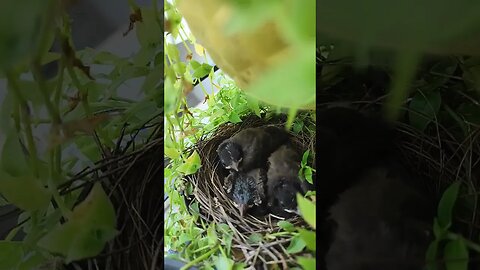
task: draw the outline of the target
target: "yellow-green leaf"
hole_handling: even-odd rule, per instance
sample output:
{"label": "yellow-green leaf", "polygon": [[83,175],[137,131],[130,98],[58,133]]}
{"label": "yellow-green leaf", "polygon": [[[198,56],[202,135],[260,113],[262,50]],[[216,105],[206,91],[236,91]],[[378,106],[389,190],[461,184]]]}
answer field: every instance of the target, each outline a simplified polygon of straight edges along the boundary
{"label": "yellow-green leaf", "polygon": [[299,210],[301,214],[301,215],[304,219],[311,227],[315,229],[316,227],[316,208],[315,204],[311,201],[305,198],[299,193],[297,193],[297,201]]}

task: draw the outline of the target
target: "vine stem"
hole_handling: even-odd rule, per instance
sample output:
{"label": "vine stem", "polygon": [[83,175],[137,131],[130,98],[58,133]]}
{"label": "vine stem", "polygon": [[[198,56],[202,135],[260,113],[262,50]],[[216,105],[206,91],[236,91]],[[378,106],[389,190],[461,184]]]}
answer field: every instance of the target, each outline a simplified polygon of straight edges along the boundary
{"label": "vine stem", "polygon": [[7,73],[7,77],[10,87],[16,99],[20,106],[21,110],[20,118],[23,123],[25,129],[25,133],[29,152],[29,156],[30,160],[35,176],[39,176],[39,166],[37,158],[37,151],[33,136],[30,117],[28,114],[28,109],[29,111],[28,105],[20,90],[17,79],[15,75],[11,73]]}
{"label": "vine stem", "polygon": [[461,239],[466,245],[466,246],[475,251],[479,253],[480,253],[480,244],[478,244],[467,239],[460,235],[454,233],[448,232],[450,233],[447,233],[446,237],[451,240],[457,240]]}
{"label": "vine stem", "polygon": [[185,265],[181,268],[180,269],[180,270],[184,270],[188,269],[193,266],[199,262],[204,260],[206,259],[216,252],[219,248],[219,247],[217,244],[213,249],[206,253],[191,261]]}

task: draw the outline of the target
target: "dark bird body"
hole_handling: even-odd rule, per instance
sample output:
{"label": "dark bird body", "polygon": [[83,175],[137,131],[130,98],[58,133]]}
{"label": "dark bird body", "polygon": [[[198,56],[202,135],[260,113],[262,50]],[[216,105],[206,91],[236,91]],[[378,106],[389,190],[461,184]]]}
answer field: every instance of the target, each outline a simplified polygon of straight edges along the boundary
{"label": "dark bird body", "polygon": [[229,175],[225,178],[224,183],[224,187],[231,198],[236,204],[239,207],[240,213],[243,217],[247,210],[255,206],[258,206],[265,202],[265,185],[267,176],[265,170],[261,168],[256,168],[246,173],[242,172],[231,171]]}
{"label": "dark bird body", "polygon": [[425,253],[431,238],[429,231],[434,212],[423,196],[405,183],[403,179],[397,175],[391,175],[387,169],[375,169],[368,172],[358,183],[341,194],[337,202],[332,207],[330,211],[330,219],[333,225],[332,230],[332,241],[325,258],[326,264],[326,269],[333,270],[417,270],[422,269],[425,259]]}
{"label": "dark bird body", "polygon": [[291,215],[289,213],[296,210],[296,193],[306,194],[304,193],[311,188],[308,182],[301,180],[298,175],[300,167],[301,158],[297,151],[290,145],[283,145],[278,149],[269,157],[268,162],[269,166],[267,174],[268,179],[267,184],[268,204],[271,210],[274,214],[286,217]]}
{"label": "dark bird body", "polygon": [[248,128],[241,131],[224,141],[218,146],[217,151],[220,161],[225,168],[237,171],[248,172],[254,168],[265,167],[267,159],[274,150],[287,141],[289,137],[287,132],[283,129],[272,126],[262,126],[264,127],[252,128]]}

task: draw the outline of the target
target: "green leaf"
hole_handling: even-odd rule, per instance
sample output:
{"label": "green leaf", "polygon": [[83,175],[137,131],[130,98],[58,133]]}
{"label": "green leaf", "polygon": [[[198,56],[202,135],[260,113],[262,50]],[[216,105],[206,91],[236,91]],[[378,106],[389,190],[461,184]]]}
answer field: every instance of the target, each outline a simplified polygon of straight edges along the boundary
{"label": "green leaf", "polygon": [[421,131],[425,130],[429,123],[435,120],[441,104],[441,94],[437,91],[432,91],[424,93],[419,91],[413,98],[409,106],[411,110],[409,114],[410,123],[415,127]]}
{"label": "green leaf", "polygon": [[247,241],[252,244],[257,244],[262,242],[263,238],[262,234],[258,233],[253,233],[250,235],[249,236]]}
{"label": "green leaf", "polygon": [[468,268],[469,256],[467,247],[463,239],[453,240],[448,242],[445,247],[444,252],[446,270],[467,270]]}
{"label": "green leaf", "polygon": [[0,193],[11,203],[24,210],[33,211],[45,208],[49,203],[51,197],[49,191],[43,187],[40,180],[28,173],[24,175],[15,177],[5,172],[0,170]]}
{"label": "green leaf", "polygon": [[39,49],[41,37],[41,29],[45,21],[49,5],[33,0],[28,0],[19,2],[14,0],[3,0],[0,12],[0,70],[7,70],[28,61]]}
{"label": "green leaf", "polygon": [[299,228],[299,235],[301,239],[305,242],[306,246],[309,250],[315,251],[316,249],[316,233],[313,231],[311,231]]}
{"label": "green leaf", "polygon": [[156,20],[156,15],[154,10],[149,8],[141,8],[142,22],[138,22],[135,24],[137,37],[139,42],[142,47],[157,47],[163,44],[163,32],[159,24]]}
{"label": "green leaf", "polygon": [[0,165],[3,170],[10,175],[15,177],[25,175],[26,173],[31,171],[30,165],[27,161],[24,151],[19,141],[20,136],[16,131],[12,130],[7,136],[3,148],[1,156],[1,161]]}
{"label": "green leaf", "polygon": [[209,74],[213,67],[211,65],[204,63],[201,64],[201,65],[194,69],[192,76],[195,78],[200,79]]}
{"label": "green leaf", "polygon": [[243,121],[241,119],[235,111],[232,111],[229,116],[229,121],[233,123],[239,123]]}
{"label": "green leaf", "polygon": [[207,231],[208,242],[211,247],[215,246],[218,242],[218,238],[215,227],[215,223],[212,222],[208,228]]}
{"label": "green leaf", "polygon": [[291,223],[287,221],[279,221],[277,224],[279,227],[288,232],[292,232],[296,230],[294,225]]}
{"label": "green leaf", "polygon": [[226,257],[220,256],[215,260],[215,265],[217,270],[231,270],[233,269],[234,261]]}
{"label": "green leaf", "polygon": [[174,148],[165,147],[165,155],[170,158],[174,160],[175,159],[176,159],[180,156],[180,152]]}
{"label": "green leaf", "polygon": [[302,157],[302,159],[301,163],[302,167],[307,165],[308,159],[310,152],[310,150],[306,150],[308,151],[305,151]]}
{"label": "green leaf", "polygon": [[315,204],[311,201],[305,198],[299,193],[297,193],[297,201],[299,210],[301,214],[304,219],[311,227],[315,229],[316,227],[316,208]]}
{"label": "green leaf", "polygon": [[438,222],[441,228],[447,230],[451,226],[452,218],[452,212],[456,202],[460,188],[461,182],[456,182],[451,185],[447,189],[444,193],[439,203],[438,210]]}
{"label": "green leaf", "polygon": [[297,261],[304,270],[315,270],[316,268],[316,260],[315,258],[303,257],[297,257]]}
{"label": "green leaf", "polygon": [[257,79],[245,90],[253,97],[268,104],[288,108],[300,108],[311,107],[315,102],[315,56],[314,58],[315,45],[313,41],[299,49],[300,52],[286,61],[274,66]]}
{"label": "green leaf", "polygon": [[178,167],[178,171],[187,175],[193,174],[198,171],[198,170],[201,166],[201,159],[197,151],[195,151],[190,155],[192,156],[188,157],[186,161]]}
{"label": "green leaf", "polygon": [[71,218],[65,223],[56,227],[39,241],[38,245],[54,253],[61,254],[66,257],[66,263],[73,261],[94,256],[101,252],[107,242],[114,238],[117,233],[115,227],[116,221],[114,208],[108,197],[99,183],[96,183],[85,200],[74,209]]}
{"label": "green leaf", "polygon": [[292,237],[290,243],[290,244],[287,249],[287,253],[292,254],[300,252],[305,248],[306,244],[304,240],[298,235]]}
{"label": "green leaf", "polygon": [[22,244],[21,242],[1,241],[0,242],[0,269],[17,269],[17,268],[21,261],[23,257],[23,251]]}
{"label": "green leaf", "polygon": [[257,100],[248,96],[247,97],[247,103],[248,107],[251,111],[255,113],[256,116],[261,117],[259,104]]}
{"label": "green leaf", "polygon": [[308,183],[313,184],[313,180],[312,175],[313,175],[312,170],[312,168],[308,166],[307,165],[304,169],[304,176]]}

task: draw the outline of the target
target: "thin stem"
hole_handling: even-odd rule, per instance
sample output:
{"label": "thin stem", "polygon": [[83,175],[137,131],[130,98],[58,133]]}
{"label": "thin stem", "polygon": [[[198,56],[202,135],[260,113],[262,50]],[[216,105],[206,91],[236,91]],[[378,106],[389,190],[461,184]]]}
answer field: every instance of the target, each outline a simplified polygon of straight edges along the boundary
{"label": "thin stem", "polygon": [[59,113],[51,101],[49,96],[47,87],[45,83],[45,79],[44,79],[42,74],[41,73],[41,68],[39,63],[38,62],[33,64],[33,67],[32,72],[35,80],[38,83],[40,92],[41,93],[45,103],[47,110],[49,114],[52,119],[54,125],[57,125],[61,123],[61,121]]}
{"label": "thin stem", "polygon": [[181,268],[180,269],[180,270],[184,270],[188,269],[201,261],[205,260],[206,259],[216,252],[218,250],[219,246],[217,245],[208,252],[191,261],[185,265]]}
{"label": "thin stem", "polygon": [[72,214],[71,210],[67,207],[63,199],[59,194],[55,179],[58,175],[56,172],[56,166],[55,158],[56,160],[55,153],[57,149],[55,149],[50,151],[50,176],[48,180],[48,187],[53,196],[54,199],[63,216],[66,220],[69,220]]}
{"label": "thin stem", "polygon": [[16,115],[22,120],[28,145],[29,155],[33,171],[35,176],[39,176],[39,167],[37,157],[37,151],[33,136],[30,117],[28,113],[28,105],[26,101],[21,93],[16,76],[8,72],[7,77],[8,81],[11,87],[10,88],[12,91],[20,106],[20,110],[21,112],[20,116]]}

